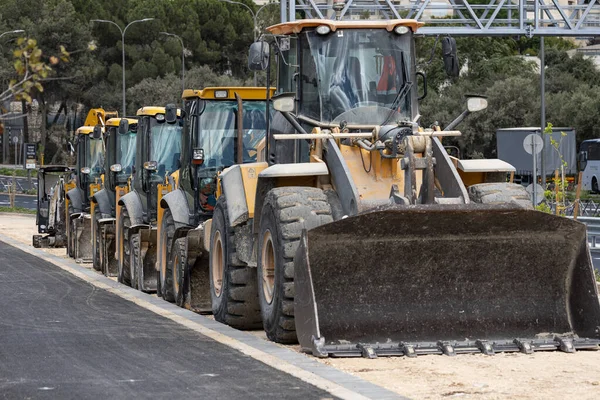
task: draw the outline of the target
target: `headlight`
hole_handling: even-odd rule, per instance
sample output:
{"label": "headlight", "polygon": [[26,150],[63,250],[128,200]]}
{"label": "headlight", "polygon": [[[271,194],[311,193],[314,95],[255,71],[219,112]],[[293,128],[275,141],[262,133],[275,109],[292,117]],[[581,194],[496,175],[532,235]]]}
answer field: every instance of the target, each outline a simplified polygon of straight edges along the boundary
{"label": "headlight", "polygon": [[91,171],[92,170],[88,167],[82,167],[80,171],[81,171],[82,174],[89,174]]}
{"label": "headlight", "polygon": [[144,169],[150,171],[156,171],[158,166],[157,161],[148,161],[143,164]]}
{"label": "headlight", "polygon": [[193,151],[193,162],[191,163],[198,165],[202,165],[204,160],[204,152],[203,148],[194,148]]}
{"label": "headlight", "polygon": [[394,30],[396,34],[402,35],[408,33],[410,29],[407,26],[399,25]]}
{"label": "headlight", "polygon": [[156,114],[155,118],[156,118],[157,121],[161,122],[165,120],[165,115],[163,114]]}
{"label": "headlight", "polygon": [[228,91],[226,90],[216,90],[214,93],[215,98],[221,99],[228,98]]}
{"label": "headlight", "polygon": [[321,25],[316,28],[316,32],[321,35],[325,35],[330,33],[331,29],[328,25]]}
{"label": "headlight", "polygon": [[110,166],[110,170],[113,172],[121,172],[122,170],[122,165],[120,164],[114,164]]}

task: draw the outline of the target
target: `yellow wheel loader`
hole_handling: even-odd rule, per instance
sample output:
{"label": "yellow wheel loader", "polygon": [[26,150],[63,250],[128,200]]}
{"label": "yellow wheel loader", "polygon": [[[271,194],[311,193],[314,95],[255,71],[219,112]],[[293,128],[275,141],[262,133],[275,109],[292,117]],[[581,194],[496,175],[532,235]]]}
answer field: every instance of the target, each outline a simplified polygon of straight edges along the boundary
{"label": "yellow wheel loader", "polygon": [[118,281],[145,292],[154,292],[157,288],[157,276],[155,268],[156,258],[158,185],[165,181],[165,177],[179,168],[183,119],[181,111],[171,104],[166,107],[143,107],[137,111],[137,127],[135,151],[135,160],[132,165],[133,173],[131,191],[117,200],[117,237],[116,254],[118,261]]}
{"label": "yellow wheel loader", "polygon": [[115,256],[117,218],[120,198],[129,192],[136,147],[137,118],[112,118],[106,121],[104,169],[105,173],[103,188],[98,191],[91,197],[91,201],[94,206],[94,211],[91,215],[92,219],[92,251],[94,268],[107,276],[117,276],[118,266]]}
{"label": "yellow wheel loader", "polygon": [[[165,184],[159,187],[157,272],[159,276],[159,294],[166,300],[199,312],[213,312],[216,320],[244,329],[254,329],[261,326],[260,312],[258,304],[256,270],[235,258],[230,259],[236,269],[223,278],[222,272],[209,268],[213,255],[209,255],[203,243],[210,241],[209,232],[217,236],[218,257],[229,246],[235,246],[224,219],[225,199],[219,199],[219,175],[224,169],[236,164],[251,163],[256,161],[264,141],[267,124],[265,117],[267,89],[255,87],[210,87],[202,90],[187,90],[183,92],[186,114],[182,144],[181,166]],[[220,287],[236,284],[235,297],[220,296]],[[214,287],[212,299],[210,285]],[[210,231],[209,227],[211,222],[214,229]]]}
{"label": "yellow wheel loader", "polygon": [[[600,342],[600,306],[583,223],[532,210],[524,188],[506,181],[512,167],[497,160],[460,160],[450,158],[439,139],[460,134],[457,130],[419,127],[417,74],[413,35],[422,24],[413,20],[363,21],[301,20],[269,27],[271,40],[252,44],[248,62],[251,70],[270,70],[271,46],[277,48],[278,93],[273,99],[274,114],[265,145],[265,156],[256,163],[235,165],[221,173],[224,220],[234,239],[219,257],[224,275],[237,268],[231,258],[257,267],[258,294],[263,325],[268,338],[281,343],[300,342],[301,349],[318,357],[441,354],[516,351],[598,349]],[[468,99],[469,111],[485,109],[485,98]],[[235,285],[221,287],[220,296],[234,296]],[[215,235],[211,234],[211,258],[215,252]]]}

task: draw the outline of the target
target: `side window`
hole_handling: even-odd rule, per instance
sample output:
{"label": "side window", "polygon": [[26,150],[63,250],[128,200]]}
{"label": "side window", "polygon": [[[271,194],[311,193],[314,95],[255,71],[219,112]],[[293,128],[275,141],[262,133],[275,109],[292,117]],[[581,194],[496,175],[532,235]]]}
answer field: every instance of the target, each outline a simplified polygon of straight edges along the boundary
{"label": "side window", "polygon": [[293,37],[290,37],[290,49],[286,51],[281,52],[277,58],[277,62],[282,64],[278,69],[279,73],[278,78],[277,93],[291,92],[296,92],[294,75],[297,71],[297,67],[294,67],[298,64],[297,55],[297,38]]}
{"label": "side window", "polygon": [[597,143],[590,143],[588,149],[588,160],[600,160],[600,145]]}
{"label": "side window", "polygon": [[321,106],[319,94],[319,83],[317,77],[317,70],[309,44],[308,40],[302,40],[303,45],[300,50],[300,55],[302,58],[302,67],[299,78],[300,80],[300,103],[302,108],[301,112],[310,117],[317,119],[321,119]]}

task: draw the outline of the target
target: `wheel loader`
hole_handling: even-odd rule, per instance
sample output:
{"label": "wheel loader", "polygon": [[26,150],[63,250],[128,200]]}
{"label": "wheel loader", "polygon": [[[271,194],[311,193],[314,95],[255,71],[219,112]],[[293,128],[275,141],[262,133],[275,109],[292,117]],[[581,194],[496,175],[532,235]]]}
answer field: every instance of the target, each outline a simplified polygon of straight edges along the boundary
{"label": "wheel loader", "polygon": [[117,260],[114,256],[116,231],[119,199],[129,192],[136,147],[137,118],[110,118],[106,123],[105,127],[106,131],[105,136],[106,152],[104,160],[104,169],[105,173],[103,188],[96,192],[91,198],[94,209],[92,216],[92,251],[94,268],[107,276],[117,276],[118,270]]}
{"label": "wheel loader", "polygon": [[70,176],[73,170],[65,165],[52,165],[50,166],[43,166],[38,169],[37,199],[38,203],[36,214],[36,224],[38,228],[38,235],[32,235],[33,247],[37,248],[58,247],[65,247],[67,242],[66,232],[67,226],[65,218],[66,214],[65,209],[65,182],[70,180]]}
{"label": "wheel loader", "polygon": [[[158,233],[158,245],[157,269],[159,277],[159,293],[165,300],[175,302],[179,305],[200,312],[214,312],[216,319],[228,321],[232,325],[239,328],[260,328],[260,318],[256,290],[255,269],[239,264],[234,275],[246,277],[247,285],[238,287],[237,308],[251,308],[254,314],[248,318],[239,318],[227,313],[227,301],[231,311],[233,300],[224,299],[221,304],[218,298],[211,301],[208,270],[208,253],[202,251],[204,226],[223,205],[218,200],[218,175],[226,168],[232,165],[255,162],[264,140],[267,124],[265,117],[265,103],[268,89],[256,87],[212,87],[201,90],[187,90],[183,92],[186,116],[181,152],[181,166],[165,184],[159,186]],[[250,299],[244,304],[240,296],[246,296]]]}
{"label": "wheel loader", "polygon": [[166,107],[144,106],[137,111],[137,130],[131,191],[117,200],[117,243],[115,256],[118,260],[118,281],[145,292],[155,292],[157,287],[157,275],[155,270],[156,254],[158,185],[164,181],[166,176],[179,169],[183,120],[181,111],[171,104]]}
{"label": "wheel loader", "polygon": [[[477,353],[492,354],[496,352],[598,349],[600,342],[600,305],[587,243],[585,224],[533,210],[522,187],[506,181],[512,167],[498,160],[461,160],[448,156],[440,139],[460,135],[459,130],[420,126],[418,77],[413,36],[422,24],[414,20],[364,21],[300,20],[270,27],[269,41],[262,40],[250,46],[249,69],[270,71],[272,46],[277,52],[277,94],[271,99],[275,112],[264,146],[264,159],[259,152],[258,162],[231,166],[221,173],[221,206],[204,235],[208,242],[211,289],[213,297],[236,299],[236,291],[249,277],[235,275],[240,264],[257,268],[257,288],[263,326],[268,339],[282,343],[299,342],[302,350],[319,357],[329,357]],[[486,99],[474,97],[466,102],[470,112],[486,108]],[[231,303],[236,317],[250,311]]]}

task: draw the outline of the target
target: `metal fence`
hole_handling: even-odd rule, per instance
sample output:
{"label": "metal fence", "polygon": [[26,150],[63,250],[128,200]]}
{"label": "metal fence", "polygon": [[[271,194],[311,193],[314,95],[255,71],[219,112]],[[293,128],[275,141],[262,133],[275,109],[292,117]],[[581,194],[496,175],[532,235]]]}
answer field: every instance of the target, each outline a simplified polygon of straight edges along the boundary
{"label": "metal fence", "polygon": [[[600,217],[600,202],[592,200],[580,200],[579,213],[578,215],[584,217]],[[564,215],[569,216],[573,216],[573,212],[575,203],[567,200],[564,204],[559,204],[559,209],[564,209]],[[556,203],[546,202],[554,214],[556,209]]]}

